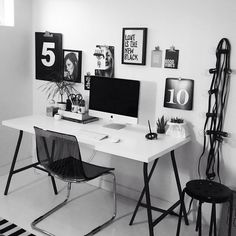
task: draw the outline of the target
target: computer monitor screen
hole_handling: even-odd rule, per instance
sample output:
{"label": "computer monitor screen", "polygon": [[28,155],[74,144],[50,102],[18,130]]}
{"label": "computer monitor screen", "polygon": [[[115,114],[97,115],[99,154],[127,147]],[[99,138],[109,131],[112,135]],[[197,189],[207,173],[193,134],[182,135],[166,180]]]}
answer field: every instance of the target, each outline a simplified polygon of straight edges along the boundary
{"label": "computer monitor screen", "polygon": [[130,124],[137,124],[138,120],[139,95],[140,87],[140,81],[123,79],[102,77],[96,76],[91,76],[90,85],[89,108],[89,115],[105,119],[108,119],[121,124],[129,123]]}

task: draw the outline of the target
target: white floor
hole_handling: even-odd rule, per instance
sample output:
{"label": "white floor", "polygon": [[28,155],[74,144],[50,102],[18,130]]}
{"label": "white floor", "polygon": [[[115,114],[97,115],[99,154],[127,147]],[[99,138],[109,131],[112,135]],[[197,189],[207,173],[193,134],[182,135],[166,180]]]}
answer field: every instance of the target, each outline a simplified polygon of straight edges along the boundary
{"label": "white floor", "polygon": [[[3,196],[7,176],[0,177],[0,216],[37,235],[43,235],[31,229],[30,224],[34,219],[41,215],[54,206],[64,200],[66,193],[65,184],[61,183],[57,181],[59,191],[59,195],[54,195],[50,179],[46,176],[32,170],[28,170],[14,175],[10,187],[8,196]],[[71,201],[61,209],[39,224],[39,226],[58,236],[78,236],[83,235],[106,220],[112,213],[112,194],[106,191],[88,184],[72,184]],[[135,201],[118,195],[118,213],[116,218],[113,223],[95,235],[100,236],[148,236],[148,230],[146,210],[144,208],[140,208],[133,226],[129,226],[129,222],[136,203]],[[176,235],[177,217],[168,216],[160,223],[155,228],[155,235],[162,236],[172,236]],[[197,235],[194,230],[195,224],[191,221],[189,227],[182,223],[181,236],[192,236]],[[203,235],[207,235],[206,231]],[[153,213],[154,217],[157,215]]]}

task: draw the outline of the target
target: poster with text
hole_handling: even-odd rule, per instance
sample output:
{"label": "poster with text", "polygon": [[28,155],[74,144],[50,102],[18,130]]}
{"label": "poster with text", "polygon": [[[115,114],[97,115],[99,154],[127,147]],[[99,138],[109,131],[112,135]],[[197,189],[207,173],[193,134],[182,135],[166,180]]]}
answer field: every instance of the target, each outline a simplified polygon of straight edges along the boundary
{"label": "poster with text", "polygon": [[165,68],[173,69],[177,69],[178,67],[179,54],[179,50],[173,49],[167,49],[166,51],[164,65]]}
{"label": "poster with text", "polygon": [[146,50],[147,32],[147,28],[123,28],[122,39],[122,64],[144,65],[146,64]]}

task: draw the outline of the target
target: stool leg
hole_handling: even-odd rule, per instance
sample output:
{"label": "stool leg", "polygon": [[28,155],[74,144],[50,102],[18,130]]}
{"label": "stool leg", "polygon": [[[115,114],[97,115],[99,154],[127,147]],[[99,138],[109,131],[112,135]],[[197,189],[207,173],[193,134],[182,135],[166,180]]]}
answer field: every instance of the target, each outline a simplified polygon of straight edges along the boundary
{"label": "stool leg", "polygon": [[215,203],[212,203],[211,217],[210,226],[209,232],[209,236],[212,236],[212,230],[214,226],[214,236],[216,236],[216,207]]}
{"label": "stool leg", "polygon": [[184,204],[185,190],[186,189],[184,189],[181,195],[181,199],[179,200],[181,200],[180,204],[180,208],[178,222],[176,236],[179,236],[180,234],[180,229],[181,225],[182,215]]}
{"label": "stool leg", "polygon": [[198,230],[199,236],[203,235],[202,234],[202,223],[201,225],[202,217],[202,202],[200,202],[200,210],[199,214],[200,212],[199,217],[199,221],[198,224],[199,222],[198,228],[199,226]]}
{"label": "stool leg", "polygon": [[201,224],[202,212],[202,203],[200,200],[199,204],[197,218],[196,227],[196,231],[198,231],[198,235],[201,236],[201,232],[202,228]]}
{"label": "stool leg", "polygon": [[232,221],[233,209],[233,193],[232,191],[230,198],[229,205],[230,203],[229,208],[229,219],[228,232],[228,236],[231,236],[232,225]]}
{"label": "stool leg", "polygon": [[214,236],[217,236],[217,230],[216,217],[216,206],[214,203],[214,219],[213,217],[214,222],[213,220],[214,226]]}
{"label": "stool leg", "polygon": [[[198,205],[197,217],[196,222],[196,226],[195,231],[198,231],[198,227],[199,217],[199,213],[200,209]],[[200,203],[199,202],[199,204],[200,204]]]}

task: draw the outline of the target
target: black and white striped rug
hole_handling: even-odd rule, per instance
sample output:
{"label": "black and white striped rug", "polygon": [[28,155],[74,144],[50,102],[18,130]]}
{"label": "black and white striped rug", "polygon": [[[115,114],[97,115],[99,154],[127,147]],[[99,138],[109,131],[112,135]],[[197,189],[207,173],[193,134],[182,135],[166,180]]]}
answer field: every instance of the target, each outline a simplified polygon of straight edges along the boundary
{"label": "black and white striped rug", "polygon": [[7,220],[0,217],[0,236],[35,236],[35,235],[30,233],[18,226],[8,221]]}

